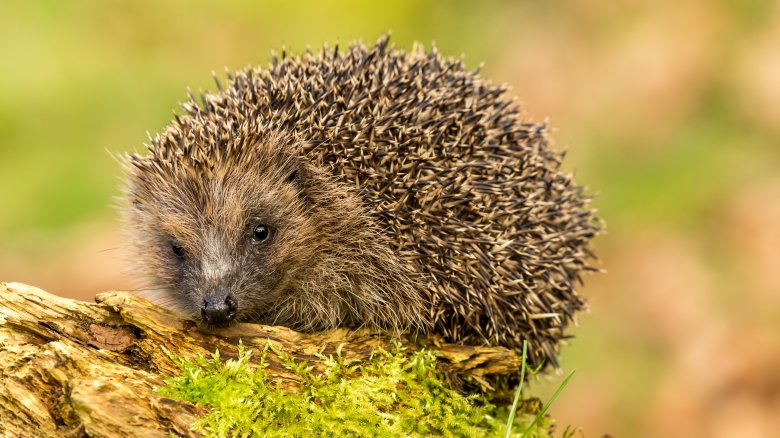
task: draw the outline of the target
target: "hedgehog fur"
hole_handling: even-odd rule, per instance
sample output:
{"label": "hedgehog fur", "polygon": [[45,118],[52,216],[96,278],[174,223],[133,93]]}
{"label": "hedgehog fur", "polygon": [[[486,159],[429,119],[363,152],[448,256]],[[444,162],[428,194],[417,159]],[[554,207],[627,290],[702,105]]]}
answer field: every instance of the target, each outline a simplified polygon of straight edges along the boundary
{"label": "hedgehog fur", "polygon": [[[575,290],[584,272],[595,270],[590,242],[601,227],[582,188],[560,169],[562,154],[552,150],[545,125],[526,120],[504,86],[495,86],[464,66],[462,60],[443,57],[434,51],[394,49],[383,36],[373,47],[355,44],[342,51],[337,47],[290,57],[284,52],[266,68],[248,68],[228,75],[224,87],[217,78],[217,89],[181,104],[185,111],[150,142],[147,155],[128,154],[125,216],[136,266],[162,293],[163,301],[197,315],[197,306],[181,305],[177,296],[189,294],[181,284],[194,275],[194,285],[208,282],[199,276],[216,264],[200,260],[190,273],[170,270],[170,257],[161,246],[169,234],[191,246],[208,247],[202,231],[210,226],[242,228],[248,203],[256,202],[245,191],[272,193],[274,210],[291,208],[288,217],[303,216],[281,244],[300,255],[279,261],[271,271],[240,274],[234,283],[248,289],[262,274],[285,278],[307,278],[306,269],[320,269],[313,280],[289,280],[287,295],[269,295],[286,305],[266,301],[240,319],[286,325],[305,330],[318,330],[340,325],[431,330],[447,341],[478,345],[501,345],[516,349],[527,339],[532,362],[554,364],[566,327],[586,304]],[[255,184],[298,179],[295,191]],[[240,241],[240,232],[220,231],[223,240]],[[298,262],[318,252],[331,254],[317,262]],[[263,300],[251,289],[238,301]],[[221,215],[230,210],[241,210],[234,220]]]}

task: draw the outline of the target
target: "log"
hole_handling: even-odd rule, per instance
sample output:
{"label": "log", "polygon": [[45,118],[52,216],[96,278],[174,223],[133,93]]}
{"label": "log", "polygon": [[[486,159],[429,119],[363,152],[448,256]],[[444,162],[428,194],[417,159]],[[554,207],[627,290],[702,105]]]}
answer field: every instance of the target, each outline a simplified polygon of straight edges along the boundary
{"label": "log", "polygon": [[[266,358],[269,378],[281,383],[284,388],[294,392],[300,384],[300,377],[285,368],[274,350],[298,360],[305,360],[317,370],[323,369],[321,356],[341,354],[349,359],[367,359],[376,348],[391,349],[393,340],[386,334],[364,329],[352,330],[343,328],[321,333],[300,333],[287,328],[244,323],[208,332],[201,329],[185,315],[156,305],[130,292],[112,291],[97,295],[94,304],[55,296],[37,288],[17,283],[0,283],[0,435],[69,437],[92,436],[196,436],[189,428],[205,409],[186,402],[166,398],[153,390],[164,383],[164,375],[175,375],[179,370],[163,349],[181,357],[212,354],[216,349],[225,358],[236,357],[239,340],[249,349],[259,351],[272,344]],[[433,349],[441,369],[452,387],[460,389],[465,381],[488,390],[491,379],[518,374],[522,360],[512,351],[501,347],[475,347],[442,343],[437,337],[418,337],[395,340],[411,351],[421,348]]]}

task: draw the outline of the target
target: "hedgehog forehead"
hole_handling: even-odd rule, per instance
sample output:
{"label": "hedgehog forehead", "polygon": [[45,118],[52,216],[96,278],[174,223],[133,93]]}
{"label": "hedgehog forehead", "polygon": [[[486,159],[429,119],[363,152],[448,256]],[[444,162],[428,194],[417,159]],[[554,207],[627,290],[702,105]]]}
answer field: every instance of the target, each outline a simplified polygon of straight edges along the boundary
{"label": "hedgehog forehead", "polygon": [[226,244],[241,241],[253,225],[266,224],[271,225],[282,224],[296,209],[299,201],[295,187],[288,180],[289,174],[299,165],[291,157],[278,153],[268,153],[269,150],[278,152],[278,148],[266,144],[257,146],[258,152],[251,161],[220,164],[210,171],[182,165],[172,169],[147,163],[146,167],[133,173],[130,188],[131,196],[141,204],[143,208],[157,218],[157,223],[151,225],[160,229],[187,246],[198,248],[205,245],[205,236],[217,237]]}

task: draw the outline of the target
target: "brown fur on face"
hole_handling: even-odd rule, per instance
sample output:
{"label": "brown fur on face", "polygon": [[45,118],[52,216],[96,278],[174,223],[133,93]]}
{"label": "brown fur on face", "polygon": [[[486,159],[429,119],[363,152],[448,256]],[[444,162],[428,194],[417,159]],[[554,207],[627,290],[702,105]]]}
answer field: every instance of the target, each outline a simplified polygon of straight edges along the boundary
{"label": "brown fur on face", "polygon": [[[412,327],[424,328],[424,300],[413,273],[408,272],[392,252],[352,190],[294,157],[294,139],[274,137],[259,140],[247,133],[248,138],[234,138],[245,150],[241,156],[228,157],[217,167],[206,169],[183,160],[170,168],[144,159],[132,161],[128,195],[132,206],[125,214],[139,271],[151,277],[158,301],[198,316],[203,298],[221,288],[235,296],[238,308],[237,320],[283,325],[302,330],[319,330],[344,325],[366,325],[400,330]],[[268,241],[259,243],[252,240],[253,227],[263,224],[271,229]],[[174,240],[184,248],[185,254],[181,260],[170,249]]]}

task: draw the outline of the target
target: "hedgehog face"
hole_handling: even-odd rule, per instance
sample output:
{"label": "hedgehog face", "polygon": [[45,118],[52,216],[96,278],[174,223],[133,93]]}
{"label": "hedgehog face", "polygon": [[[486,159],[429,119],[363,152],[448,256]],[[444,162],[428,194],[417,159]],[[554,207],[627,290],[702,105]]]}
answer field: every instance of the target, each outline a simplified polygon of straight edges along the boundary
{"label": "hedgehog face", "polygon": [[[288,275],[292,270],[285,268],[294,265],[290,260],[289,237],[297,232],[277,209],[265,203],[255,203],[250,213],[231,217],[230,208],[224,204],[219,215],[210,217],[202,211],[196,222],[211,224],[188,236],[186,231],[194,229],[189,227],[182,230],[180,222],[167,223],[163,217],[159,227],[165,231],[160,243],[171,242],[170,250],[173,256],[163,263],[151,269],[158,271],[158,276],[171,279],[170,295],[180,302],[178,306],[186,309],[207,326],[222,326],[237,320],[256,318],[279,300],[283,290],[289,285]],[[164,245],[159,251],[165,252]]]}
{"label": "hedgehog face", "polygon": [[138,272],[151,280],[152,292],[145,294],[159,303],[188,313],[205,326],[221,326],[236,321],[249,321],[284,326],[306,331],[327,329],[343,325],[365,325],[396,329],[427,326],[422,318],[425,301],[416,277],[391,249],[391,241],[376,226],[356,192],[321,169],[310,165],[287,146],[296,142],[275,140],[247,145],[227,163],[208,157],[219,165],[204,169],[177,156],[174,163],[165,157],[130,158],[127,194],[130,207],[123,211]]}
{"label": "hedgehog face", "polygon": [[305,274],[312,263],[311,236],[318,228],[307,215],[304,200],[302,168],[288,157],[280,162],[268,159],[259,161],[270,166],[234,164],[223,171],[206,174],[192,170],[180,171],[172,180],[170,174],[145,174],[143,178],[132,179],[129,193],[133,206],[126,221],[132,225],[135,253],[144,272],[161,291],[161,302],[193,315],[207,326],[219,326],[242,320],[263,320],[270,323],[279,318],[274,309],[296,290],[295,284]]}

